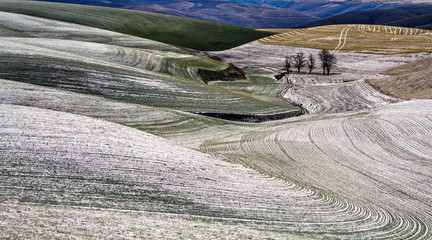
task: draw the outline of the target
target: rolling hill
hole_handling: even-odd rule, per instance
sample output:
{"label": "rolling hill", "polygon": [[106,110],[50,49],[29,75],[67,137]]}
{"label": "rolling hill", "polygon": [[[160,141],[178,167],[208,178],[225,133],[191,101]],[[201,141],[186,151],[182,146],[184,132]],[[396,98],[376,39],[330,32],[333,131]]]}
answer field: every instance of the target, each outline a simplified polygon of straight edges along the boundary
{"label": "rolling hill", "polygon": [[[118,10],[61,4],[58,10],[31,2],[17,2],[16,7],[10,1],[1,3],[11,11],[0,11],[0,238],[11,239],[69,238],[88,239],[350,239],[432,239],[432,122],[431,99],[404,100],[385,95],[369,85],[364,79],[384,77],[380,72],[393,67],[387,74],[413,73],[429,81],[430,52],[424,42],[431,35],[419,29],[391,28],[387,26],[355,25],[356,36],[363,35],[381,41],[389,41],[387,37],[406,39],[413,44],[392,50],[382,47],[373,49],[354,41],[349,25],[289,32],[305,39],[309,30],[313,39],[329,39],[336,49],[334,53],[340,61],[333,75],[294,73],[289,75],[290,84],[275,81],[274,74],[283,67],[285,56],[301,51],[315,55],[317,49],[267,44],[255,41],[222,51],[202,52],[97,27],[106,25],[115,30],[128,21],[148,21],[149,16],[156,16],[151,23],[154,28],[167,26],[166,18],[156,15],[140,14],[130,19],[110,19],[121,15]],[[42,17],[48,10],[57,18],[82,16],[91,26]],[[246,121],[231,121],[205,116],[205,112],[246,116]],[[344,52],[350,41],[355,43],[356,51]],[[291,117],[271,118],[277,113],[290,113]],[[66,9],[81,10],[85,13],[62,13]],[[179,22],[179,31],[185,33],[185,22]],[[209,22],[186,20],[207,27]],[[277,39],[291,40],[287,35],[276,35]],[[256,123],[257,117],[268,117],[267,121]],[[412,65],[399,65],[425,59]],[[166,28],[171,31],[177,27],[173,24]],[[397,50],[404,54],[387,54]]]}
{"label": "rolling hill", "polygon": [[14,1],[6,0],[0,2],[0,9],[4,11],[52,19],[89,26],[153,40],[179,46],[201,50],[220,50],[234,47],[257,39],[269,35],[269,33],[255,31],[250,29],[181,17],[152,13],[122,9],[109,8],[81,5],[30,1],[22,0]]}
{"label": "rolling hill", "polygon": [[382,1],[290,1],[287,3],[282,5],[281,8],[286,8],[298,11],[315,16],[321,18],[325,18],[340,14],[351,12],[355,12],[365,10],[373,10],[392,9],[397,7],[403,5],[403,3],[399,3],[395,1],[388,2]]}
{"label": "rolling hill", "polygon": [[328,49],[336,51],[346,51],[362,53],[391,54],[422,52],[432,52],[432,31],[421,29],[375,25],[369,25],[354,24],[350,25],[334,25],[315,27],[310,28],[278,30],[281,33],[258,40],[262,43],[276,45],[284,45],[322,49]]}
{"label": "rolling hill", "polygon": [[[204,83],[209,80],[224,80],[225,75],[231,80],[246,78],[243,73],[236,69],[230,64],[183,53],[177,48],[164,44],[138,38],[98,29],[36,17],[4,12],[0,12],[1,19],[0,24],[10,29],[3,34],[1,49],[2,54],[1,63],[2,69],[10,69],[6,72],[0,73],[3,79],[22,81],[47,86],[51,86],[78,92],[88,93],[114,99],[134,102],[152,106],[167,107],[183,111],[198,112],[261,114],[283,113],[298,109],[285,103],[273,103],[270,99],[261,100],[249,94],[225,90]],[[122,86],[122,91],[113,91],[114,85]],[[16,31],[28,37],[16,37]],[[238,103],[232,105],[231,101]]]}
{"label": "rolling hill", "polygon": [[172,15],[198,19],[238,26],[250,28],[262,28],[287,27],[305,23],[319,18],[290,9],[244,3],[238,3],[214,0],[210,1],[197,0],[191,1],[162,0],[162,1],[149,0],[135,1],[110,1],[110,2],[95,0],[85,0],[81,1],[65,0],[53,0],[49,2],[60,2],[113,7],[138,10]]}
{"label": "rolling hill", "polygon": [[260,0],[256,1],[240,0],[228,0],[230,1],[218,0],[207,1],[199,0],[188,1],[170,0],[113,0],[109,1],[95,0],[49,0],[52,2],[58,2],[82,4],[134,9],[140,10],[194,18],[256,29],[263,28],[286,28],[315,20],[332,16],[343,13],[364,10],[374,10],[395,8],[405,4],[401,2],[393,2],[389,3],[377,1],[299,1],[295,0],[285,1],[278,1]]}
{"label": "rolling hill", "polygon": [[341,24],[360,24],[383,25],[405,27],[428,29],[431,29],[432,19],[432,5],[428,4],[420,4],[414,5],[405,6],[393,9],[383,10],[375,10],[361,11],[346,13],[326,18],[295,26],[295,28],[303,28],[319,26]]}
{"label": "rolling hill", "polygon": [[[125,56],[121,56],[117,59],[111,60],[111,62],[97,59],[98,55],[90,57],[81,56],[76,54],[69,54],[65,52],[36,46],[32,44],[13,42],[3,39],[1,49],[2,57],[0,61],[1,68],[9,71],[0,73],[0,77],[4,79],[19,81],[45,86],[49,86],[71,91],[95,95],[117,100],[192,112],[240,113],[249,114],[266,114],[286,112],[294,109],[286,104],[260,100],[246,94],[229,91],[205,84],[195,79],[188,79],[158,72],[140,69],[139,64],[146,64],[147,59],[133,59],[134,55],[127,55],[127,49],[118,49],[126,52]],[[81,42],[57,41],[55,45],[64,47],[68,45],[82,46]],[[139,61],[135,67],[130,67],[115,62],[124,61],[125,58],[128,62]],[[109,54],[110,49],[106,52],[102,50],[108,46],[97,46],[102,49],[100,55]],[[160,63],[156,54],[152,60],[156,66]],[[13,53],[20,49],[20,54]],[[187,72],[187,68],[179,71]],[[176,67],[174,64],[167,67]],[[118,53],[114,47],[113,52]]]}
{"label": "rolling hill", "polygon": [[284,27],[284,28],[305,23],[319,18],[289,9],[271,7],[269,6],[261,6],[250,4],[215,1],[204,1],[174,2],[170,1],[166,2],[154,1],[155,2],[145,1],[146,5],[127,5],[122,8],[124,8],[161,13],[179,16],[195,18],[205,20],[256,29],[259,28],[271,28]]}

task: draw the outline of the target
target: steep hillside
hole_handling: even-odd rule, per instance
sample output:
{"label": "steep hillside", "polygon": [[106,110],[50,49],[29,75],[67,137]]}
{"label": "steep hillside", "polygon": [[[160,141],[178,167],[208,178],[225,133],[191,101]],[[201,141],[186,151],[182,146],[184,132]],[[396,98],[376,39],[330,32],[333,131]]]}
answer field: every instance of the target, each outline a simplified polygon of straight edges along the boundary
{"label": "steep hillside", "polygon": [[429,24],[432,24],[432,5],[428,4],[421,5],[416,5],[406,6],[398,8],[386,10],[375,10],[352,12],[342,14],[296,26],[296,28],[303,28],[328,25],[341,24],[367,24],[384,25],[406,27],[416,28],[431,29]]}
{"label": "steep hillside", "polygon": [[425,59],[417,61],[384,71],[383,74],[390,75],[389,77],[378,79],[368,80],[368,83],[386,94],[405,99],[432,99],[432,82],[431,78],[432,74],[432,59]]}
{"label": "steep hillside", "polygon": [[257,39],[270,34],[249,29],[216,23],[181,17],[121,9],[97,7],[93,6],[77,5],[58,3],[39,2],[20,0],[16,1],[6,0],[0,2],[0,9],[4,11],[47,18],[89,26],[126,34],[150,39],[170,44],[201,50],[220,50],[234,47]]}

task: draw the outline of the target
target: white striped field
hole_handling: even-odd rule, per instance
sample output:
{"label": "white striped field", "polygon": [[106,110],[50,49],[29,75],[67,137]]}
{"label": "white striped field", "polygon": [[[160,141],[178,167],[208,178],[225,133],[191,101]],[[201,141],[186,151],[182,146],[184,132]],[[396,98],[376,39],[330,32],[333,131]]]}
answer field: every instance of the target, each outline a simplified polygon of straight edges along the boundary
{"label": "white striped field", "polygon": [[[401,214],[410,214],[426,221],[424,226],[413,224],[407,219],[403,220],[406,228],[401,233],[396,230],[389,235],[371,236],[372,239],[383,238],[395,238],[412,227],[410,234],[420,232],[427,235],[431,217],[430,213],[432,188],[430,184],[432,165],[432,115],[430,108],[432,102],[427,99],[389,105],[372,112],[352,115],[340,115],[286,123],[250,131],[230,141],[220,139],[206,142],[201,147],[202,151],[216,154],[232,161],[246,165],[268,175],[305,185],[312,186],[316,189],[348,200],[347,203],[359,201],[363,203],[374,204]],[[377,215],[377,220],[390,223],[393,221]]]}
{"label": "white striped field", "polygon": [[202,81],[198,73],[198,69],[213,71],[220,71],[229,68],[229,64],[222,62],[181,53],[162,51],[147,49],[140,49],[104,44],[79,41],[39,38],[17,38],[7,37],[0,40],[24,44],[30,46],[35,46],[57,51],[65,52],[89,58],[93,58],[126,66],[141,69],[173,75],[180,78],[185,78],[200,81]]}
{"label": "white striped field", "polygon": [[[40,85],[49,86],[71,91],[107,97],[107,98],[154,106],[194,112],[228,112],[258,114],[285,112],[296,108],[285,103],[275,104],[268,100],[257,99],[248,94],[229,91],[213,86],[208,85],[194,79],[180,78],[174,74],[183,75],[177,71],[171,69],[173,75],[129,66],[123,65],[121,61],[133,61],[134,53],[124,58],[115,56],[110,59],[105,55],[94,58],[36,46],[2,39],[0,49],[2,56],[0,63],[2,68],[9,71],[0,73],[1,78]],[[210,69],[220,67],[217,63],[212,65],[211,59],[207,62],[198,60],[196,66],[206,66]],[[188,71],[187,66],[183,66],[183,73]],[[108,46],[97,45],[103,49]],[[190,56],[195,62],[197,57]],[[180,67],[181,59],[176,62]],[[155,54],[155,60],[159,55]],[[159,61],[154,61],[156,65]]]}
{"label": "white striped field", "polygon": [[[11,37],[19,37],[23,36],[28,37],[34,37],[54,39],[64,39],[108,44],[122,46],[166,51],[177,52],[182,52],[181,50],[170,45],[150,40],[110,31],[81,25],[37,17],[0,11],[0,36]],[[2,29],[8,29],[9,31],[2,32]]]}
{"label": "white striped field", "polygon": [[297,86],[288,90],[283,93],[283,97],[289,101],[300,104],[312,113],[337,113],[367,110],[399,101],[399,100],[383,94],[377,91],[362,80],[353,82],[334,84],[330,84],[322,86],[311,85],[307,86]]}
{"label": "white striped field", "polygon": [[[313,149],[320,146],[320,133],[326,133],[329,125],[325,120],[320,124],[300,124],[307,128],[313,126],[308,132],[317,145],[298,142],[303,136],[280,131],[275,137],[270,131],[246,133],[240,143],[248,158],[248,163],[261,165],[258,169],[267,172],[264,176],[240,165],[227,163],[195,151],[180,147],[160,138],[129,128],[103,121],[39,108],[2,104],[0,112],[2,127],[1,151],[4,161],[2,177],[2,199],[7,202],[20,202],[1,206],[8,211],[15,208],[23,214],[33,214],[32,207],[38,215],[41,207],[26,204],[58,205],[73,212],[81,218],[89,218],[93,208],[100,209],[129,210],[146,212],[155,211],[160,213],[158,221],[163,222],[174,214],[191,215],[194,224],[223,221],[225,225],[235,224],[240,227],[261,230],[277,236],[345,238],[367,237],[378,239],[404,237],[429,238],[431,233],[427,231],[429,223],[419,219],[423,214],[410,215],[421,209],[427,202],[404,209],[395,209],[382,203],[386,199],[355,199],[359,195],[327,194],[333,191],[343,190],[350,194],[358,189],[349,189],[346,181],[338,183],[331,171],[346,171],[360,176],[348,182],[358,187],[369,183],[373,184],[362,189],[368,197],[379,187],[386,186],[394,179],[391,174],[386,174],[387,179],[360,177],[362,172],[369,171],[367,176],[374,176],[374,171],[368,170],[368,165],[355,171],[340,166],[335,159],[321,159],[321,163],[312,164],[315,169],[326,162],[326,167],[321,170],[321,184],[316,183],[314,188],[304,187],[315,172],[311,170],[294,182],[287,180],[280,181],[270,177],[275,176],[282,180],[285,173],[278,173],[255,161],[265,154],[265,161],[280,159],[284,144],[292,142],[291,147],[300,147],[299,157],[293,150],[291,157],[305,167],[315,158],[322,158],[323,153]],[[397,190],[405,190],[411,197],[410,201],[395,195],[410,204],[423,200],[417,189],[411,187],[415,174],[430,172],[426,166],[419,170],[414,164],[417,173],[406,174],[404,167],[392,166],[397,177],[403,177],[405,185],[391,185]],[[7,225],[18,220],[6,216],[6,233],[12,229],[30,230],[37,229],[38,225]],[[224,143],[228,153],[219,149],[218,154],[235,154],[241,159],[244,153],[229,143]],[[201,228],[182,231],[179,236],[196,235],[206,231]],[[140,228],[150,229],[148,221],[155,221],[153,217],[143,219]],[[352,151],[349,144],[341,142],[341,147],[348,149],[335,155],[348,154]],[[389,120],[394,113],[399,113],[396,105],[391,111],[384,111]],[[62,233],[60,229],[51,226],[49,235]],[[92,226],[77,231],[83,234],[91,234]],[[410,160],[407,156],[401,155],[396,159],[402,163]],[[206,145],[208,151],[219,144]],[[165,233],[169,231],[164,225],[159,230]],[[417,153],[410,153],[419,156],[424,149],[419,148]],[[338,174],[338,179],[353,175]],[[329,120],[338,126],[340,120]],[[49,224],[41,218],[38,224]],[[291,168],[282,168],[288,171],[295,166],[290,162]],[[426,196],[429,189],[422,190]],[[299,132],[296,127],[289,130]],[[420,120],[424,113],[418,115]],[[260,144],[262,138],[264,145]]]}

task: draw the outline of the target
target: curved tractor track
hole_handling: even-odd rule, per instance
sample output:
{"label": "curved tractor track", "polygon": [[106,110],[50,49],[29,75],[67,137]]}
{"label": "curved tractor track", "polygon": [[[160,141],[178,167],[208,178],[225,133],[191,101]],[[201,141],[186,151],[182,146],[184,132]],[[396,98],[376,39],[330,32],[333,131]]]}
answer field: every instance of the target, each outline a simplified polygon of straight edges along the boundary
{"label": "curved tractor track", "polygon": [[343,29],[342,28],[341,34],[339,39],[339,43],[333,51],[338,51],[342,49],[345,45],[347,41],[347,36],[350,29],[354,27],[353,25],[350,25],[348,26]]}
{"label": "curved tractor track", "polygon": [[[336,204],[360,212],[366,222],[373,220],[365,229],[362,221],[349,222],[354,225],[358,224],[362,238],[383,239],[403,239],[410,238],[419,239],[431,237],[430,226],[431,215],[427,210],[432,206],[429,197],[432,192],[432,188],[426,184],[429,180],[432,168],[431,161],[432,117],[428,109],[430,100],[397,104],[365,115],[336,117],[328,119],[297,122],[248,132],[236,140],[227,142],[222,140],[210,141],[201,146],[202,151],[220,155],[255,169],[261,169],[262,173],[306,185],[313,186],[323,192],[331,192],[337,195]],[[360,200],[376,206],[371,208],[361,205],[351,205]],[[381,227],[375,228],[377,223],[383,224],[388,231],[376,232]],[[386,213],[380,211],[381,207],[390,211]]]}
{"label": "curved tractor track", "polygon": [[[430,238],[429,223],[405,213],[397,213],[368,203],[334,197],[320,191],[286,180],[275,180],[238,165],[226,163],[198,152],[173,145],[163,139],[129,128],[91,118],[35,108],[2,104],[0,110],[3,137],[0,144],[4,161],[2,198],[9,201],[19,201],[25,209],[25,202],[38,202],[51,205],[68,205],[76,210],[83,211],[91,207],[149,212],[156,211],[168,218],[170,214],[191,215],[196,223],[219,221],[248,228],[277,233],[284,232],[299,237],[314,238],[318,237],[341,238],[405,239],[410,238]],[[276,157],[284,152],[270,141],[265,140],[269,137],[281,143],[287,135],[282,131],[276,135],[246,134],[244,149],[255,158],[260,155],[255,140],[263,137],[269,156]],[[6,205],[7,210],[17,205]],[[13,221],[6,216],[6,223]],[[193,229],[187,233],[196,234]],[[162,227],[161,232],[169,231]],[[27,228],[36,228],[27,224]],[[6,231],[15,227],[9,226]]]}

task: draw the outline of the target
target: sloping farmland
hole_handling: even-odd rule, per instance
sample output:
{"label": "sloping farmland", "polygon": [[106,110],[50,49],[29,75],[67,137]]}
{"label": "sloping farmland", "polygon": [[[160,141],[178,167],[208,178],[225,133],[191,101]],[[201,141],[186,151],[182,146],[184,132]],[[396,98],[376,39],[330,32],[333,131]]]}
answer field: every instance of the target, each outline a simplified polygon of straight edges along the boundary
{"label": "sloping farmland", "polygon": [[103,96],[108,98],[159,107],[166,107],[179,110],[195,112],[217,112],[263,114],[282,112],[294,110],[290,105],[283,103],[279,105],[257,99],[245,93],[227,91],[216,87],[210,86],[195,80],[179,78],[166,74],[141,69],[63,52],[10,41],[2,39],[1,52],[2,56],[1,67],[9,71],[0,73],[0,78],[59,88],[71,91]]}
{"label": "sloping farmland", "polygon": [[116,32],[65,22],[53,20],[50,19],[19,14],[0,11],[0,36],[7,37],[26,37],[32,39],[36,37],[51,39],[63,39],[99,43],[106,43],[113,45],[137,48],[175,52],[181,52],[181,50],[176,47],[166,44],[147,39],[137,37]]}
{"label": "sloping farmland", "polygon": [[0,3],[0,9],[3,11],[51,19],[93,27],[153,40],[173,45],[185,47],[200,50],[220,50],[227,49],[270,35],[270,33],[224,24],[188,18],[169,15],[123,9],[91,6],[75,4],[69,4],[48,2],[21,0],[2,0]]}
{"label": "sloping farmland", "polygon": [[423,59],[390,69],[383,72],[383,74],[390,76],[382,79],[371,79],[366,81],[374,87],[387,94],[404,99],[416,99],[414,98],[432,99],[432,82],[430,78],[432,71],[432,59]]}
{"label": "sloping farmland", "polygon": [[[32,107],[1,104],[2,129],[2,154],[4,161],[2,200],[14,204],[2,204],[4,211],[23,211],[30,214],[34,211],[39,215],[44,206],[55,205],[70,209],[78,218],[91,219],[88,214],[92,212],[102,212],[99,222],[110,216],[102,209],[114,209],[108,212],[126,210],[123,214],[132,214],[136,211],[166,213],[156,215],[164,221],[178,214],[199,225],[208,222],[213,223],[223,220],[224,224],[235,224],[240,227],[269,231],[277,236],[285,232],[289,235],[308,238],[344,236],[348,238],[364,237],[379,238],[390,238],[399,236],[428,237],[428,223],[418,219],[426,213],[411,215],[400,208],[398,212],[384,204],[390,211],[374,205],[387,199],[375,199],[368,202],[363,199],[358,203],[351,194],[350,201],[307,188],[290,181],[282,181],[272,178],[276,173],[268,170],[266,177],[241,166],[222,162],[201,153],[176,146],[162,139],[134,129],[91,118]],[[31,232],[41,227],[48,236],[63,234],[56,227],[44,228],[39,225],[6,225],[5,234],[12,229]],[[322,184],[315,186],[331,185],[327,192],[346,190],[348,194],[352,192],[343,181],[331,182],[333,174],[326,174]],[[257,159],[261,151],[272,150],[264,154],[274,157],[278,156],[273,146],[263,148],[244,148],[252,159]],[[423,196],[409,186],[403,185],[397,188],[409,191],[411,202],[416,195],[421,202]],[[88,227],[73,230],[68,234],[93,235],[91,223]],[[402,164],[412,154],[429,154],[420,148],[415,152],[404,153],[398,157]],[[386,112],[384,119],[391,119],[394,112],[399,113],[400,108],[407,108],[409,103]],[[198,236],[201,232],[193,230],[181,231],[177,236]],[[389,184],[388,180],[374,184],[363,190],[380,189],[378,185]],[[422,205],[408,202],[407,210],[423,209]],[[161,225],[159,237],[173,232]],[[302,178],[298,177],[296,181],[305,181],[314,172],[309,170]],[[394,174],[407,173],[396,165]],[[149,229],[149,223],[145,222],[135,227]],[[224,148],[236,151],[230,143],[223,143]],[[18,221],[7,215],[6,224]],[[318,129],[321,125],[327,129],[328,123],[312,124]],[[341,143],[341,147],[351,150],[351,146]],[[246,138],[244,144],[256,143]],[[242,158],[243,154],[236,153],[237,159]],[[219,145],[213,142],[206,148]],[[58,206],[53,208],[55,212],[61,211]],[[357,187],[360,178],[354,178]],[[255,163],[249,159],[245,165]],[[337,162],[335,171],[341,170]],[[404,178],[411,179],[412,173]],[[422,119],[424,112],[417,116]],[[412,138],[413,143],[420,138]],[[308,150],[302,154],[316,151]],[[312,126],[304,122],[303,126]],[[239,230],[234,234],[243,234]],[[42,225],[49,223],[42,220]],[[284,135],[301,137],[301,135]],[[429,172],[423,167],[421,171]],[[246,136],[256,136],[250,133]],[[372,172],[366,173],[372,177]],[[155,221],[153,217],[147,220]],[[287,171],[292,168],[283,168]]]}
{"label": "sloping farmland", "polygon": [[[83,238],[216,239],[432,239],[431,197],[432,193],[432,123],[431,100],[416,100],[406,101],[380,93],[366,83],[363,79],[380,76],[383,70],[430,56],[425,53],[388,55],[335,52],[340,62],[332,76],[291,74],[292,86],[274,81],[273,75],[283,63],[286,54],[301,51],[315,54],[318,50],[252,42],[227,51],[199,53],[226,61],[222,62],[189,55],[179,48],[145,39],[53,20],[1,12],[0,57],[0,238]],[[310,109],[304,116],[260,123],[235,122],[201,116],[190,112],[207,112],[241,114],[270,114],[299,110],[286,100]],[[249,79],[235,82],[215,81],[205,84],[198,70],[217,73],[231,67],[230,63],[242,67]]]}
{"label": "sloping farmland", "polygon": [[418,53],[416,52],[432,52],[432,31],[421,29],[376,25],[361,25],[354,24],[350,25],[336,25],[324,26],[300,29],[295,29],[277,30],[283,32],[259,40],[262,44],[282,45],[332,50],[337,51],[344,51],[362,53],[385,54]]}

